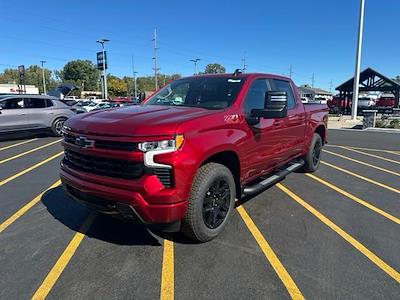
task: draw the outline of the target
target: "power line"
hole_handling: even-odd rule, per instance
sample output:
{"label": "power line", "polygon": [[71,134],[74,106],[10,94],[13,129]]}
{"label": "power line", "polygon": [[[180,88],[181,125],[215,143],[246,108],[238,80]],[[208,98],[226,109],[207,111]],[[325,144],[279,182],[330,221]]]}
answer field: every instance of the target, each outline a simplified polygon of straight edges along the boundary
{"label": "power line", "polygon": [[292,79],[293,73],[292,64],[290,64],[289,71],[289,78]]}
{"label": "power line", "polygon": [[246,73],[248,65],[246,63],[246,52],[245,52],[242,59],[243,64],[242,71],[244,73]]}
{"label": "power line", "polygon": [[311,86],[313,87],[311,88],[314,88],[315,82],[315,73],[312,73],[312,77],[311,78],[312,82]]}

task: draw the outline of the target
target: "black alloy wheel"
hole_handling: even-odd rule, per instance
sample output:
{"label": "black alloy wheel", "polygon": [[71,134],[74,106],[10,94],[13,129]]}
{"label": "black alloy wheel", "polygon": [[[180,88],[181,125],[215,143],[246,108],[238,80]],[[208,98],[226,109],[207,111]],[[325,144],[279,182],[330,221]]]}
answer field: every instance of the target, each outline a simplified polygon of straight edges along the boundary
{"label": "black alloy wheel", "polygon": [[314,166],[318,166],[318,165],[320,161],[321,153],[322,149],[322,145],[320,140],[318,140],[315,144],[312,153],[312,161]]}
{"label": "black alloy wheel", "polygon": [[203,204],[203,219],[206,226],[211,229],[214,229],[220,226],[224,221],[226,217],[230,207],[230,197],[231,199],[230,189],[227,181],[223,179],[216,179],[211,185],[208,189],[204,197]]}

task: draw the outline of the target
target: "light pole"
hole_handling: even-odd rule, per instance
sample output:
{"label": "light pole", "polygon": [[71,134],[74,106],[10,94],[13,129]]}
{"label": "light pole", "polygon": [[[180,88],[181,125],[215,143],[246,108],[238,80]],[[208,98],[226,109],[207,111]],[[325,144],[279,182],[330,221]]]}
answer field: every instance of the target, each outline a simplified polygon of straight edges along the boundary
{"label": "light pole", "polygon": [[134,79],[134,92],[135,102],[137,99],[137,79],[136,74],[139,73],[135,71],[134,57],[132,55],[132,71]]}
{"label": "light pole", "polygon": [[202,59],[198,58],[193,59],[189,60],[194,63],[194,75],[198,74],[197,73],[197,63]]}
{"label": "light pole", "polygon": [[352,110],[351,119],[355,122],[357,115],[358,102],[359,90],[360,71],[361,57],[362,46],[363,32],[364,14],[365,4],[365,0],[360,0],[360,10],[359,15],[358,32],[358,36],[356,54],[355,73],[354,78],[353,93],[352,106]]}
{"label": "light pole", "polygon": [[46,95],[46,84],[45,80],[44,67],[44,63],[45,63],[47,62],[43,60],[39,61],[41,62],[42,73],[43,87],[43,94]]}
{"label": "light pole", "polygon": [[153,59],[154,63],[154,69],[153,67],[154,72],[155,82],[155,90],[158,90],[158,71],[160,70],[157,66],[157,49],[158,51],[157,42],[157,31],[158,30],[154,29],[154,33],[152,41],[153,41],[153,51],[154,55],[152,59]]}
{"label": "light pole", "polygon": [[102,45],[103,67],[103,85],[104,93],[103,91],[104,97],[102,98],[107,99],[108,97],[107,83],[106,70],[106,61],[105,52],[105,48],[104,44],[110,40],[106,39],[99,39],[101,40],[97,40],[96,42],[101,44]]}

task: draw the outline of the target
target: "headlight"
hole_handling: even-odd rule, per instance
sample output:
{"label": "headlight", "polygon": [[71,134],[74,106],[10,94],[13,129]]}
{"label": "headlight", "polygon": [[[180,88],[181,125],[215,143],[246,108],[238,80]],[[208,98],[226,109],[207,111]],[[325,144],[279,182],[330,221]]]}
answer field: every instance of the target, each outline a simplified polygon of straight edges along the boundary
{"label": "headlight", "polygon": [[182,145],[184,140],[184,139],[183,135],[175,135],[177,136],[173,139],[169,140],[165,140],[150,142],[143,142],[138,144],[138,149],[142,151],[142,152],[157,151],[163,151],[170,152],[178,150]]}
{"label": "headlight", "polygon": [[61,130],[62,134],[65,135],[67,131],[70,131],[71,129],[71,128],[64,125]]}

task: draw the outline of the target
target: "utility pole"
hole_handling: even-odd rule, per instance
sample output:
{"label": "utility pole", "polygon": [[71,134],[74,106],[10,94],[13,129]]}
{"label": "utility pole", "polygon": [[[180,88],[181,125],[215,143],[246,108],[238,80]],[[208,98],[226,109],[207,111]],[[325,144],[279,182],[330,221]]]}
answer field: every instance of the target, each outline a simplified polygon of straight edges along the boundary
{"label": "utility pole", "polygon": [[43,60],[39,61],[41,62],[42,75],[43,85],[43,94],[46,95],[46,83],[45,78],[44,67],[44,63],[45,63],[47,62]]}
{"label": "utility pole", "polygon": [[289,78],[292,79],[293,72],[292,68],[292,64],[290,64],[289,71]]}
{"label": "utility pole", "polygon": [[312,88],[314,88],[315,80],[315,73],[312,73],[312,78],[311,76],[312,84]]}
{"label": "utility pole", "polygon": [[158,51],[157,44],[157,31],[158,30],[154,29],[154,33],[152,41],[153,41],[153,49],[154,57],[153,55],[154,66],[153,71],[154,69],[155,85],[155,90],[158,90],[158,77],[157,79],[159,69],[157,66],[157,49]]}
{"label": "utility pole", "polygon": [[330,91],[332,94],[333,83],[332,79],[331,81],[330,79]]}
{"label": "utility pole", "polygon": [[356,57],[355,70],[353,90],[352,109],[351,120],[355,121],[357,116],[358,100],[359,92],[360,70],[361,58],[362,46],[363,32],[364,16],[365,4],[365,0],[360,0],[359,22],[358,23],[358,35],[356,53]]}
{"label": "utility pole", "polygon": [[243,64],[242,73],[245,73],[247,70],[248,65],[246,63],[246,53],[245,51],[242,59]]}
{"label": "utility pole", "polygon": [[103,67],[103,89],[104,89],[103,93],[103,97],[104,99],[108,99],[107,79],[106,66],[105,48],[104,44],[110,41],[107,39],[99,39],[101,40],[97,40],[96,42],[101,44],[102,45]]}
{"label": "utility pole", "polygon": [[198,58],[193,59],[189,60],[194,63],[194,75],[198,74],[197,73],[197,63],[202,59]]}
{"label": "utility pole", "polygon": [[132,55],[132,69],[134,81],[134,92],[135,102],[137,99],[137,81],[136,74],[139,73],[135,71],[134,61],[134,57]]}

